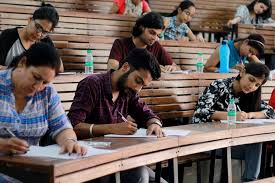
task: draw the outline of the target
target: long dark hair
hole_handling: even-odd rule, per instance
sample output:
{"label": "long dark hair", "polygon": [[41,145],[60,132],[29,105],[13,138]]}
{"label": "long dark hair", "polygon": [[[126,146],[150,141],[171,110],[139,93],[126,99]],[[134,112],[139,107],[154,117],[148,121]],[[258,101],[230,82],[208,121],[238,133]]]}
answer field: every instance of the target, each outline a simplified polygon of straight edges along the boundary
{"label": "long dark hair", "polygon": [[31,66],[35,67],[44,66],[49,67],[55,70],[55,74],[58,75],[61,63],[57,50],[52,46],[51,46],[48,44],[43,42],[40,42],[33,44],[31,47],[20,55],[14,58],[9,66],[9,68],[13,68],[13,69],[17,68],[17,67],[19,63],[22,59],[24,56],[26,59],[26,65],[27,67]]}
{"label": "long dark hair", "polygon": [[[246,94],[242,92],[240,96],[240,107],[243,111],[248,112],[253,112],[260,111],[261,109],[261,100],[262,102],[261,95],[261,87],[262,85],[266,83],[268,77],[270,72],[267,66],[261,63],[252,62],[245,65],[245,72],[254,76],[255,77],[264,79],[261,86],[256,90],[256,91]],[[239,74],[236,78],[236,80],[240,80],[241,78],[241,76]]]}
{"label": "long dark hair", "polygon": [[248,40],[248,45],[256,49],[259,53],[259,57],[262,57],[264,54],[265,43],[265,39],[259,34],[252,34],[248,36],[248,37],[235,40],[234,42],[245,41],[243,40]]}
{"label": "long dark hair", "polygon": [[169,14],[168,17],[172,17],[177,15],[178,13],[178,11],[179,7],[182,11],[189,8],[190,7],[195,7],[194,3],[188,0],[185,0],[181,2],[172,13]]}
{"label": "long dark hair", "polygon": [[272,13],[272,4],[270,0],[255,0],[252,2],[248,5],[247,6],[248,10],[249,8],[249,12],[253,12],[254,11],[254,7],[257,2],[260,3],[266,4],[265,5],[269,8],[261,14],[256,15],[256,23],[258,23],[258,18],[261,17],[263,18],[261,19],[267,19],[271,17]]}

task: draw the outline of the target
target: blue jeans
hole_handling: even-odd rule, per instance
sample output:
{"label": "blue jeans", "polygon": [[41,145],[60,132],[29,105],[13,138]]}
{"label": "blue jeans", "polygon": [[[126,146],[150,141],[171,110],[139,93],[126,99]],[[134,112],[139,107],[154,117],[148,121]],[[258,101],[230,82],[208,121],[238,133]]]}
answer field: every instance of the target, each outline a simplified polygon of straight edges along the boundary
{"label": "blue jeans", "polygon": [[[262,147],[262,143],[259,143],[255,144],[251,144],[236,146],[231,147],[231,155],[233,159],[237,159],[244,160],[245,162],[245,169],[244,173],[242,177],[242,181],[249,181],[256,180],[259,174],[260,170],[261,161]],[[221,150],[217,150],[217,155],[221,155]]]}
{"label": "blue jeans", "polygon": [[[140,167],[124,171],[120,173],[121,177],[121,183],[153,183],[155,178],[155,173],[153,170],[146,166],[141,166],[143,167]],[[115,179],[113,175],[108,175],[110,176],[105,176],[100,178],[96,181],[94,182],[98,183],[115,183]],[[161,183],[166,183],[168,182],[161,178]],[[95,181],[91,181],[93,182]]]}

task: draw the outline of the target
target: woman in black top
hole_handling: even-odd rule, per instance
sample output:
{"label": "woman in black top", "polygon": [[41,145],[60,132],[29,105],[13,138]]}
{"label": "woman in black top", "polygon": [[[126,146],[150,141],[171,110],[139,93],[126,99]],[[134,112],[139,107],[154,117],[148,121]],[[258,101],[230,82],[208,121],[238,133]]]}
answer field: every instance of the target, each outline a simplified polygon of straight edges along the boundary
{"label": "woman in black top", "polygon": [[[59,20],[59,16],[55,8],[51,5],[42,3],[42,7],[38,8],[28,20],[28,25],[22,28],[20,27],[9,29],[3,31],[0,36],[0,69],[4,69],[10,65],[14,57],[15,57],[21,54],[26,50],[30,48],[32,44],[39,41],[48,43],[49,45],[54,46],[53,42],[51,40],[47,35],[52,32],[57,25]],[[61,64],[60,71],[63,71],[63,64]]]}

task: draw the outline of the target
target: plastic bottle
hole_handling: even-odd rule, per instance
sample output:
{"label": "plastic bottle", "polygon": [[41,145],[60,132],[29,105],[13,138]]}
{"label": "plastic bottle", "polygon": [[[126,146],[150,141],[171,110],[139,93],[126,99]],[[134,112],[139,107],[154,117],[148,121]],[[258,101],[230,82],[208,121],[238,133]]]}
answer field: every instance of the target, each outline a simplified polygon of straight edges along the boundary
{"label": "plastic bottle", "polygon": [[204,62],[203,57],[203,53],[199,53],[197,54],[197,58],[196,69],[197,73],[203,73]]}
{"label": "plastic bottle", "polygon": [[92,50],[88,49],[87,52],[87,54],[85,60],[85,74],[93,74],[94,68],[94,64],[93,59]]}
{"label": "plastic bottle", "polygon": [[220,73],[228,73],[229,71],[229,58],[230,52],[227,42],[227,40],[223,40],[219,50],[220,60]]}
{"label": "plastic bottle", "polygon": [[234,99],[230,99],[230,100],[227,111],[227,116],[228,124],[235,124],[236,120],[236,108],[235,101]]}

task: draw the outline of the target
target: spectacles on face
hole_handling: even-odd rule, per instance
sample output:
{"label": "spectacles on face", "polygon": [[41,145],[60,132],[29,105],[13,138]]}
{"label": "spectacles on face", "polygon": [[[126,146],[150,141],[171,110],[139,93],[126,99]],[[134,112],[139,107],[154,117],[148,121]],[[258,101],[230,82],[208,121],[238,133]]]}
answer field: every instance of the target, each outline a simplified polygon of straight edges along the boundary
{"label": "spectacles on face", "polygon": [[34,25],[36,30],[36,33],[41,33],[43,37],[48,36],[46,35],[50,34],[50,31],[46,31],[38,22],[34,21]]}
{"label": "spectacles on face", "polygon": [[191,12],[187,10],[182,11],[188,16],[192,18],[194,16],[190,14],[192,13]]}

